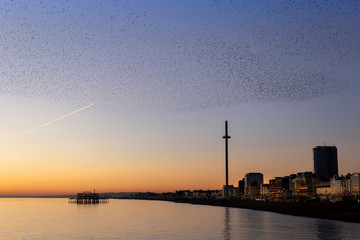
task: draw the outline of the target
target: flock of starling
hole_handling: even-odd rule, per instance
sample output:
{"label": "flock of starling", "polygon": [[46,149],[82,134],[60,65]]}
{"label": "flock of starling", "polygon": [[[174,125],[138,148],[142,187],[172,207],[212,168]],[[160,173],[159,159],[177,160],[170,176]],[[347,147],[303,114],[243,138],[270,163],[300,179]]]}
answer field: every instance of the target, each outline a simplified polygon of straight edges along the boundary
{"label": "flock of starling", "polygon": [[358,0],[326,1],[295,0],[291,1],[237,1],[225,0],[203,1],[148,1],[96,0],[82,1],[78,0],[46,1],[33,0],[25,1],[4,0],[0,4],[0,67],[0,95],[30,97],[80,106],[91,102],[101,109],[123,113],[154,112],[180,112],[235,105],[243,103],[279,101],[302,101],[342,92],[347,88],[348,82],[339,69],[360,59],[360,6]]}

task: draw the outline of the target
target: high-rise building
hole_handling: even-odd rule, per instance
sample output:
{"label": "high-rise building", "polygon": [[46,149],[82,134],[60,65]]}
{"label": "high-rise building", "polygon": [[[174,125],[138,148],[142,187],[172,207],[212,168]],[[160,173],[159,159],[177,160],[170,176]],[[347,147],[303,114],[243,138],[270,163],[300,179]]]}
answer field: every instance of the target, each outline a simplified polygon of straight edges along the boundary
{"label": "high-rise building", "polygon": [[337,148],[334,146],[317,146],[313,148],[314,164],[314,168],[315,176],[318,178],[331,178],[334,176],[338,176],[338,159]]}
{"label": "high-rise building", "polygon": [[238,185],[239,193],[240,195],[244,195],[245,184],[245,180],[243,179],[241,180],[239,180]]}
{"label": "high-rise building", "polygon": [[255,195],[259,195],[261,191],[260,187],[263,183],[263,174],[261,173],[247,173],[244,178],[245,182],[244,185],[245,189],[244,194],[253,196]]}

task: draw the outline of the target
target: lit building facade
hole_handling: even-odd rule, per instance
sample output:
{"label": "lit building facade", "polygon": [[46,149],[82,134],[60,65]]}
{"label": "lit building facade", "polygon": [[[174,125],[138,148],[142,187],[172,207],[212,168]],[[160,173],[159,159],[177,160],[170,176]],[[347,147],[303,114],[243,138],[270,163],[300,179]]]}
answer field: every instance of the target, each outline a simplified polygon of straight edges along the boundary
{"label": "lit building facade", "polygon": [[269,191],[271,196],[275,197],[286,196],[286,194],[290,192],[290,177],[276,177],[272,179],[270,179],[269,184]]}
{"label": "lit building facade", "polygon": [[261,195],[268,196],[270,193],[269,188],[269,184],[262,184],[261,187]]}
{"label": "lit building facade", "polygon": [[295,175],[297,176],[290,176],[290,188],[292,192],[293,195],[298,196],[309,196],[313,194],[313,173],[311,172],[300,172]]}
{"label": "lit building facade", "polygon": [[360,194],[360,173],[353,173],[350,178],[350,185],[351,183],[350,189],[351,193],[355,195],[358,194]]}
{"label": "lit building facade", "polygon": [[341,195],[345,193],[345,178],[341,177],[342,178],[338,178],[334,176],[333,177],[330,181],[331,192],[329,192],[333,195]]}

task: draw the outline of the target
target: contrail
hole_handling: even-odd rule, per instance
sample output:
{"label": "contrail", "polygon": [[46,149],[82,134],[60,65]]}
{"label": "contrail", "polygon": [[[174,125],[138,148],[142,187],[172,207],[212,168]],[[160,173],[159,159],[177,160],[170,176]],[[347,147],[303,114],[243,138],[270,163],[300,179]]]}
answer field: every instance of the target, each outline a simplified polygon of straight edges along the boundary
{"label": "contrail", "polygon": [[43,124],[37,127],[25,132],[24,134],[28,134],[37,130],[41,128],[49,125],[59,120],[69,116],[83,110],[92,106],[95,105],[94,103],[89,105],[74,111],[58,118]]}

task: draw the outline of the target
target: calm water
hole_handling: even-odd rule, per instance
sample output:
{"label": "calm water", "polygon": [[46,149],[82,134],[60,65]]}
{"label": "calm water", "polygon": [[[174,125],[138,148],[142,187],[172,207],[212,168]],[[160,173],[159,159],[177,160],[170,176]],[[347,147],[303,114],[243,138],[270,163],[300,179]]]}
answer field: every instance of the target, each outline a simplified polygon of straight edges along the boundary
{"label": "calm water", "polygon": [[83,205],[69,204],[66,199],[37,199],[3,198],[0,201],[0,239],[325,239],[360,239],[360,224],[354,223],[289,216],[274,213],[231,208],[214,207],[156,201],[128,200],[110,200],[109,204],[91,205]]}

